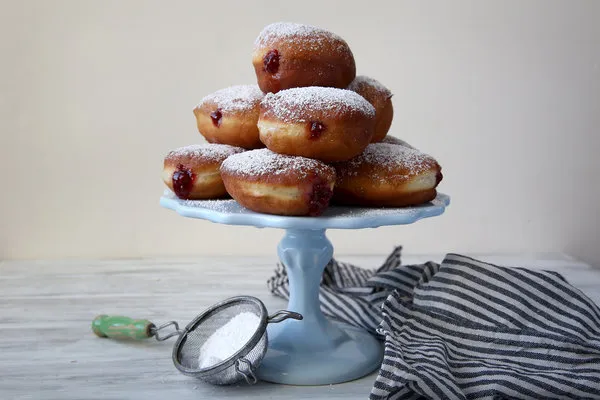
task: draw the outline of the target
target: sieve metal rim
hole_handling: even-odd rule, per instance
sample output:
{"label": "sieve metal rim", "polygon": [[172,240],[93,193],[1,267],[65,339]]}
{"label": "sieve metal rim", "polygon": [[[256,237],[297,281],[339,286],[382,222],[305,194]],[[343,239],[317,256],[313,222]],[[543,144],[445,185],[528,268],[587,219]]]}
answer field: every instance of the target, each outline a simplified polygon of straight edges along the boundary
{"label": "sieve metal rim", "polygon": [[[237,359],[245,357],[259,342],[265,333],[268,323],[268,317],[267,310],[263,302],[257,298],[252,296],[236,296],[224,300],[212,306],[199,315],[184,328],[178,338],[173,348],[172,355],[172,360],[176,368],[185,375],[194,377],[207,376],[224,371],[233,365]],[[259,315],[260,320],[259,324],[250,340],[238,351],[227,359],[208,368],[200,369],[188,368],[182,365],[178,360],[181,348],[190,332],[204,320],[218,312],[220,308],[233,304],[238,302],[251,303],[257,307],[260,312]]]}

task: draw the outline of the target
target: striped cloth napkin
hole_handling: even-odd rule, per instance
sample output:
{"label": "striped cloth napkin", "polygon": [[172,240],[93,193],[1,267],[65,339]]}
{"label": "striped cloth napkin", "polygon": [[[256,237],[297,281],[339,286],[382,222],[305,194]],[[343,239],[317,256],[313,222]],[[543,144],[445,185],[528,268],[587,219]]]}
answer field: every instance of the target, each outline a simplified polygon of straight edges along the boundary
{"label": "striped cloth napkin", "polygon": [[[439,264],[431,262],[419,265],[401,265],[398,246],[378,270],[367,270],[333,260],[326,267],[320,290],[321,309],[328,316],[366,329],[386,341],[384,359],[370,395],[373,399],[600,399],[600,308],[557,273],[497,266],[460,255],[450,254]],[[272,294],[286,298],[290,297],[284,267],[278,265],[275,274],[267,283]]]}

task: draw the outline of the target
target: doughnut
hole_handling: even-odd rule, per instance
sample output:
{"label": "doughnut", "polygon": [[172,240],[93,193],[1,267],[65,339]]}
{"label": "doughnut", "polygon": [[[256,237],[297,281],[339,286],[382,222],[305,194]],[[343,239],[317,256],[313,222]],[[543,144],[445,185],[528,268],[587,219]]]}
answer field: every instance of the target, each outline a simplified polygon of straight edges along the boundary
{"label": "doughnut", "polygon": [[379,142],[385,137],[391,125],[393,118],[393,107],[391,99],[392,95],[391,91],[384,86],[378,81],[369,77],[360,75],[356,77],[347,88],[359,94],[375,107],[375,128],[372,142]]}
{"label": "doughnut", "polygon": [[199,131],[209,143],[225,144],[250,149],[265,147],[260,141],[257,126],[260,104],[264,95],[256,85],[236,85],[215,92],[203,98],[193,111],[197,121],[197,126]]}
{"label": "doughnut", "polygon": [[223,197],[227,195],[219,170],[221,164],[228,156],[245,151],[241,148],[222,144],[199,144],[178,148],[168,153],[165,158],[162,176],[164,182],[179,198],[196,200],[201,199],[211,199]]}
{"label": "doughnut", "polygon": [[233,155],[227,158],[221,165],[221,175],[227,191],[239,204],[253,211],[262,213],[293,216],[318,216],[326,209],[332,196],[335,179],[335,172],[334,168],[314,159],[277,154],[267,149],[259,149]]}
{"label": "doughnut", "polygon": [[411,149],[415,149],[415,147],[414,147],[405,141],[401,139],[394,137],[395,136],[386,135],[381,141],[381,143],[385,143],[403,146]]}
{"label": "doughnut", "polygon": [[252,55],[259,88],[266,93],[297,87],[316,86],[343,88],[347,87],[355,78],[356,70],[354,57],[347,43],[341,38],[332,32],[312,26],[294,23],[279,22],[266,26],[255,40],[253,55]]}
{"label": "doughnut", "polygon": [[345,161],[361,153],[370,142],[373,134],[375,115],[375,110],[371,104],[355,92],[343,89],[319,87],[304,87],[284,90],[274,94],[270,93],[265,96],[261,104],[258,126],[261,141],[271,150],[278,153],[312,158],[327,162]]}
{"label": "doughnut", "polygon": [[375,207],[401,207],[421,204],[432,200],[437,196],[436,188],[442,179],[441,167],[434,158],[417,150],[397,145],[386,143],[373,143],[368,146],[362,154],[348,161],[334,164],[337,175],[333,199],[336,204],[353,205]]}

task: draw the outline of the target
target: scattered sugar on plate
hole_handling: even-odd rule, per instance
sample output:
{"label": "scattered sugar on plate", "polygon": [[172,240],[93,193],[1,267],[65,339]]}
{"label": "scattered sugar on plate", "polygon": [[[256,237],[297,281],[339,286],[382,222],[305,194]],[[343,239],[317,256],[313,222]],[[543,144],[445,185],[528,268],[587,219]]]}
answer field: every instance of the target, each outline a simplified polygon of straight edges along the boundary
{"label": "scattered sugar on plate", "polygon": [[213,332],[200,348],[198,363],[198,368],[202,369],[208,368],[229,358],[243,348],[250,340],[260,325],[260,317],[251,312],[241,312],[232,318],[220,328]]}
{"label": "scattered sugar on plate", "polygon": [[[336,217],[341,218],[377,218],[388,215],[393,216],[397,215],[400,213],[408,215],[411,214],[416,214],[419,212],[416,208],[421,206],[414,206],[410,208],[367,208],[361,207],[353,208],[349,208],[343,212],[336,214]],[[423,206],[429,205],[426,202]]]}
{"label": "scattered sugar on plate", "polygon": [[[415,214],[420,212],[419,208],[426,207],[433,205],[443,205],[442,201],[435,199],[430,202],[420,205],[407,208],[369,207],[359,207],[331,206],[327,208],[321,217],[311,217],[316,219],[329,218],[349,218],[347,219],[360,218],[379,217],[388,215],[409,214],[413,213]],[[240,214],[255,214],[254,212],[244,208],[232,199],[200,200],[185,200],[179,199],[170,189],[165,189],[163,195],[164,197],[175,200],[188,207],[204,208],[218,212]],[[298,217],[288,217],[292,219]]]}
{"label": "scattered sugar on plate", "polygon": [[216,199],[212,200],[184,200],[186,206],[193,207],[202,208],[206,208],[214,211],[221,212],[235,212],[240,206],[235,200],[231,199]]}
{"label": "scattered sugar on plate", "polygon": [[239,212],[240,206],[235,200],[231,199],[222,199],[200,200],[186,200],[178,198],[170,189],[164,189],[163,197],[174,200],[178,201],[182,205],[187,207],[204,208],[209,209],[213,211],[224,212]]}

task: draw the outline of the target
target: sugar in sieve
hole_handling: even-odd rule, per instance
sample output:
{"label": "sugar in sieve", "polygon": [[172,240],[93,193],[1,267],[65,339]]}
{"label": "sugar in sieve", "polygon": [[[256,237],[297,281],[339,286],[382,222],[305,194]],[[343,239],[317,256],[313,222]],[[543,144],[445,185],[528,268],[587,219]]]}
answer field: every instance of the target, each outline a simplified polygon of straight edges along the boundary
{"label": "sugar in sieve", "polygon": [[[267,327],[268,323],[277,323],[289,318],[301,320],[303,316],[294,312],[283,310],[268,316],[265,305],[257,298],[249,296],[240,296],[227,299],[212,306],[199,315],[183,329],[179,329],[178,323],[172,320],[158,327],[148,320],[135,320],[126,317],[101,315],[95,318],[92,324],[92,330],[98,337],[144,339],[154,336],[159,342],[175,336],[179,336],[173,348],[172,359],[175,366],[180,372],[212,384],[221,385],[231,384],[244,379],[249,385],[257,382],[256,372],[266,352],[268,342]],[[224,359],[217,358],[207,359],[202,353],[210,339],[213,343],[236,317],[239,322],[244,323],[240,316],[256,316],[253,320],[258,322],[256,328],[248,334],[248,338],[242,346]]]}

